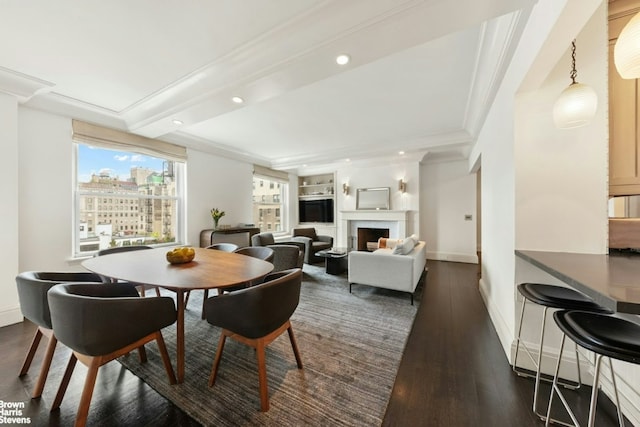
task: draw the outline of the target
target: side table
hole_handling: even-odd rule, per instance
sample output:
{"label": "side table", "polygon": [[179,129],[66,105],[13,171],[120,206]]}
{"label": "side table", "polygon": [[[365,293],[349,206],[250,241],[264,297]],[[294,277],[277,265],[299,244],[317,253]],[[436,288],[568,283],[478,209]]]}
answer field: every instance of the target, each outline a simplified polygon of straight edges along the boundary
{"label": "side table", "polygon": [[348,266],[348,254],[346,250],[338,249],[329,249],[316,252],[316,256],[321,257],[325,259],[325,268],[327,274],[338,275],[342,273],[347,270]]}

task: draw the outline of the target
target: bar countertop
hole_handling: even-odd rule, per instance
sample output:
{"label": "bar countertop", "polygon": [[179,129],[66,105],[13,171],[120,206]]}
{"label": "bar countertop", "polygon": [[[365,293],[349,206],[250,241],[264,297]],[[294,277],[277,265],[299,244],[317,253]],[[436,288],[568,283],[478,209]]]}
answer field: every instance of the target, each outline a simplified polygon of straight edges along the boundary
{"label": "bar countertop", "polygon": [[591,297],[598,303],[620,313],[640,314],[640,254],[634,253],[588,254],[537,251],[525,250],[515,250],[516,256],[528,262],[567,284]]}

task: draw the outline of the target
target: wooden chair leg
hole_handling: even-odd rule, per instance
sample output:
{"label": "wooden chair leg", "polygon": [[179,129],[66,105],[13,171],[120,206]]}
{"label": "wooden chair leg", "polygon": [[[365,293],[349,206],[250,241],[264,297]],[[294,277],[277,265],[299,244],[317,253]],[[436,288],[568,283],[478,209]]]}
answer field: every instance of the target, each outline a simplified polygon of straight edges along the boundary
{"label": "wooden chair leg", "polygon": [[266,413],[269,409],[269,405],[268,386],[267,382],[266,365],[265,346],[263,340],[258,340],[256,350],[258,369],[259,385],[260,397],[261,411]]}
{"label": "wooden chair leg", "polygon": [[28,371],[43,335],[43,333],[38,326],[35,333],[30,347],[26,356],[19,374],[19,376],[25,375]]}
{"label": "wooden chair leg", "polygon": [[72,353],[60,385],[57,393],[51,408],[51,411],[58,410],[60,406],[72,375],[77,360],[76,355]]}
{"label": "wooden chair leg", "polygon": [[209,295],[209,291],[208,289],[204,289],[204,292],[202,310],[201,319],[205,319],[205,304],[207,300]]}
{"label": "wooden chair leg", "polygon": [[46,381],[47,377],[52,361],[56,347],[57,343],[57,338],[51,333],[44,357],[42,363],[41,370],[32,394],[32,398],[39,398],[42,394]]}
{"label": "wooden chair leg", "polygon": [[146,350],[143,344],[139,348],[138,346],[139,359],[140,363],[146,363],[147,361],[147,357]]}
{"label": "wooden chair leg", "polygon": [[173,385],[177,382],[175,374],[171,363],[165,343],[161,332],[159,330],[156,334],[156,340],[163,363],[166,371],[169,378],[169,383]]}
{"label": "wooden chair leg", "polygon": [[208,386],[211,387],[214,385],[217,375],[218,368],[220,363],[223,350],[226,339],[226,335],[224,330],[223,330],[220,337],[216,354],[213,364],[211,372],[208,383]]}
{"label": "wooden chair leg", "polygon": [[99,357],[92,358],[87,374],[78,409],[74,426],[77,427],[85,427],[88,416],[89,409],[95,384],[99,368],[101,365],[101,360]]}
{"label": "wooden chair leg", "polygon": [[156,295],[158,297],[162,296],[161,295],[160,289],[159,287],[155,287]]}
{"label": "wooden chair leg", "polygon": [[186,311],[190,293],[192,291],[187,291],[184,298],[184,308]]}
{"label": "wooden chair leg", "polygon": [[303,367],[300,355],[291,325],[289,324],[287,330],[292,347],[296,360],[298,369],[302,369]]}

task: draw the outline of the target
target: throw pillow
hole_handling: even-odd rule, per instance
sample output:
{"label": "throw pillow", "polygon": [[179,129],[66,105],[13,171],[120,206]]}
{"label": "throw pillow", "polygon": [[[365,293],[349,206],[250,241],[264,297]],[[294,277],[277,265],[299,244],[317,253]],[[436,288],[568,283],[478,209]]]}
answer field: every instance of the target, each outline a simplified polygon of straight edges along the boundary
{"label": "throw pillow", "polygon": [[413,238],[409,237],[409,238],[404,239],[397,244],[393,250],[393,254],[398,254],[405,255],[411,252],[415,246],[416,243],[414,242]]}

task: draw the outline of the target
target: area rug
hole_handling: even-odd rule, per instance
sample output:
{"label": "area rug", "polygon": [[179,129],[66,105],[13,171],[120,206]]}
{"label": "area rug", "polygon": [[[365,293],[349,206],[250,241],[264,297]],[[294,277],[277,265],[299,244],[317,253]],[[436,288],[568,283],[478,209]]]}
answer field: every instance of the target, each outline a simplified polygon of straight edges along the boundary
{"label": "area rug", "polygon": [[[298,370],[287,334],[283,334],[267,348],[267,369],[270,403],[270,410],[265,413],[260,412],[257,368],[254,350],[232,340],[227,340],[215,385],[209,389],[207,382],[221,330],[200,319],[203,292],[192,292],[185,316],[186,354],[185,382],[178,385],[169,385],[154,343],[147,345],[148,363],[140,364],[135,356],[119,359],[126,367],[200,423],[207,426],[276,425],[343,426],[376,426],[382,421],[401,357],[417,308],[411,305],[407,294],[365,286],[354,285],[351,295],[346,276],[328,276],[322,267],[305,265],[300,303],[291,320],[303,363],[303,370]],[[163,329],[163,334],[175,367],[175,326]]]}

